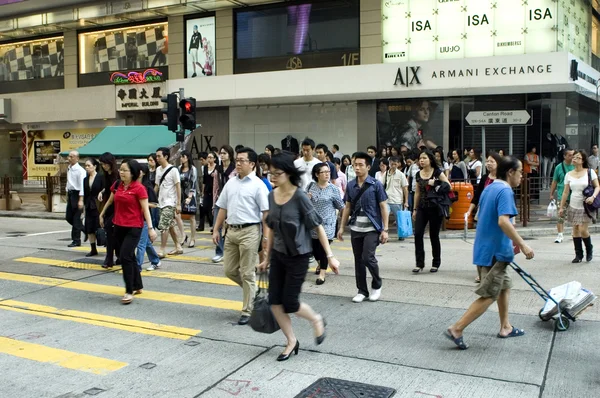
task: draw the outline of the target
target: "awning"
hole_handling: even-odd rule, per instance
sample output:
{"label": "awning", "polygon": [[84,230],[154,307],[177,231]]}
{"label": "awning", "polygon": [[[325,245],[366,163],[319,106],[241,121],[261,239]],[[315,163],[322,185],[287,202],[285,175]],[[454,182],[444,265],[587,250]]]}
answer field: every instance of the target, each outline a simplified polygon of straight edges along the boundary
{"label": "awning", "polygon": [[[176,144],[176,140],[175,133],[168,130],[166,126],[112,126],[106,127],[99,133],[87,144],[77,149],[81,157],[99,156],[108,151],[118,158],[146,158],[148,154],[153,153],[160,147],[170,147]],[[68,151],[60,153],[63,156],[68,156]]]}

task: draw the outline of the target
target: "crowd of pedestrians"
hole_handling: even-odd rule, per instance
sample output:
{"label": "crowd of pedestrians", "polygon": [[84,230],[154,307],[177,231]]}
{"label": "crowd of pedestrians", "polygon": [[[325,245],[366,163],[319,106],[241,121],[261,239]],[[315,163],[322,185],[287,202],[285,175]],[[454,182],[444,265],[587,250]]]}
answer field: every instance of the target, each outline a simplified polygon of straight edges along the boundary
{"label": "crowd of pedestrians", "polygon": [[[463,330],[497,300],[500,314],[500,337],[522,336],[525,331],[513,327],[508,320],[508,296],[512,284],[506,270],[514,255],[513,246],[518,246],[529,260],[534,253],[519,236],[513,224],[516,211],[513,189],[520,186],[523,169],[534,170],[540,163],[533,150],[522,160],[489,151],[484,166],[477,148],[449,151],[446,157],[442,148],[405,150],[368,146],[367,151],[344,155],[338,145],[329,146],[306,137],[299,145],[299,155],[267,145],[261,155],[249,147],[224,145],[199,154],[197,166],[189,151],[180,151],[179,166],[172,164],[172,149],[161,147],[140,163],[135,160],[124,160],[118,165],[116,157],[106,152],[97,159],[85,159],[85,169],[79,165],[79,153],[69,153],[67,175],[68,204],[66,218],[72,226],[71,247],[81,246],[81,232],[90,243],[89,257],[98,255],[97,240],[102,230],[106,236],[104,268],[122,265],[125,288],[122,304],[130,304],[135,294],[142,294],[142,266],[146,254],[150,264],[146,271],[159,271],[164,257],[180,255],[196,245],[196,232],[209,227],[215,247],[214,263],[223,263],[224,274],[242,288],[242,308],[238,324],[249,324],[257,287],[256,273],[269,270],[269,298],[273,313],[287,340],[286,348],[278,358],[281,362],[298,353],[299,344],[292,327],[290,313],[310,321],[318,345],[326,336],[326,320],[299,299],[310,262],[315,261],[316,285],[324,285],[328,269],[338,274],[339,265],[331,246],[334,239],[344,241],[344,232],[349,232],[354,259],[356,290],[352,302],[377,301],[381,297],[383,283],[376,254],[377,247],[389,241],[389,228],[402,210],[410,212],[414,226],[415,256],[414,273],[420,273],[425,267],[424,235],[428,225],[432,259],[430,272],[437,272],[442,264],[440,232],[444,218],[448,218],[452,183],[471,183],[475,190],[466,216],[476,215],[478,225],[472,262],[477,266],[478,300],[444,334],[462,350],[468,347],[462,336]],[[556,167],[550,194],[560,202],[557,244],[563,241],[563,219],[573,225],[574,263],[585,259],[590,262],[594,252],[588,226],[594,217],[583,204],[592,204],[600,192],[597,174],[597,156],[588,158],[585,152],[566,149],[563,162]],[[592,196],[584,196],[588,184],[594,188]],[[167,253],[169,235],[175,248]],[[159,235],[161,241],[157,252],[153,244]],[[186,233],[185,222],[189,222],[190,236]],[[367,284],[367,269],[371,277],[371,285]]]}

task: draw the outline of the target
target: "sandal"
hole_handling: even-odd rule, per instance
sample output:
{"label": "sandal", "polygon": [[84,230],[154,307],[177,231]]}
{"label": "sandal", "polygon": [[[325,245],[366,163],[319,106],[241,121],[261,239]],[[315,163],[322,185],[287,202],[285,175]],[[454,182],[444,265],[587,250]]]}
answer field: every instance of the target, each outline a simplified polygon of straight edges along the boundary
{"label": "sandal", "polygon": [[421,267],[417,267],[413,269],[412,272],[414,273],[418,273],[422,271],[424,269]]}
{"label": "sandal", "polygon": [[463,341],[463,336],[456,338],[453,336],[449,329],[443,333],[445,337],[452,341],[460,350],[465,350],[469,348],[467,344]]}
{"label": "sandal", "polygon": [[167,254],[171,256],[177,255],[179,255],[183,254],[183,249],[176,249],[172,251]]}
{"label": "sandal", "polygon": [[188,241],[188,237],[186,234],[184,241],[179,244],[183,245]]}
{"label": "sandal", "polygon": [[480,277],[479,276],[475,278],[475,283],[480,283],[481,281]]}
{"label": "sandal", "polygon": [[497,336],[499,338],[503,338],[516,337],[523,336],[525,333],[526,332],[522,329],[520,329],[513,327],[512,331],[507,335],[505,336],[503,336],[498,333]]}
{"label": "sandal", "polygon": [[157,255],[160,258],[158,259],[163,259],[167,256],[162,252],[158,252]]}
{"label": "sandal", "polygon": [[192,248],[195,247],[195,241],[196,240],[192,239],[189,244],[188,247],[188,248]]}

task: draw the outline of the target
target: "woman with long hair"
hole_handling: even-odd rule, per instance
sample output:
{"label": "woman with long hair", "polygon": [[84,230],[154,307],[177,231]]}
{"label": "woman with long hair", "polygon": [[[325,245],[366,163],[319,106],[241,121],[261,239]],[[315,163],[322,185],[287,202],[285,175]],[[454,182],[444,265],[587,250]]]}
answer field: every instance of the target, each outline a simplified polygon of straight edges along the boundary
{"label": "woman with long hair", "polygon": [[436,162],[436,166],[448,177],[449,176],[450,168],[449,164],[445,161],[443,148],[442,147],[438,147],[433,151],[435,158]]}
{"label": "woman with long hair", "polygon": [[323,221],[304,192],[299,187],[301,183],[300,171],[295,167],[293,155],[283,153],[272,157],[271,173],[277,187],[269,195],[269,211],[266,223],[268,227],[264,233],[267,241],[266,258],[258,267],[259,272],[264,272],[270,264],[269,281],[269,299],[272,311],[287,340],[286,349],[277,357],[278,362],[288,360],[292,353],[298,354],[299,342],[294,333],[289,314],[294,314],[309,321],[313,327],[316,345],[320,345],[326,337],[324,318],[318,314],[308,305],[299,301],[299,297],[309,263],[309,258],[312,252],[310,231],[315,230],[326,255],[328,262],[334,272],[338,273],[339,263],[332,253],[327,235],[321,223]]}
{"label": "woman with long hair", "polygon": [[413,270],[414,274],[422,271],[425,265],[424,234],[425,228],[429,223],[429,230],[432,249],[432,267],[430,272],[437,272],[441,264],[441,247],[439,234],[443,219],[443,216],[440,211],[437,204],[429,200],[428,192],[442,183],[448,183],[447,177],[436,165],[435,157],[431,151],[425,150],[419,156],[420,171],[416,172],[416,187],[414,199],[413,221],[415,225],[414,229],[416,266]]}
{"label": "woman with long hair", "polygon": [[[600,192],[600,186],[598,182],[598,177],[594,170],[589,168],[587,153],[583,150],[575,150],[572,160],[575,169],[567,173],[564,180],[564,189],[559,210],[559,217],[563,218],[567,199],[570,196],[569,204],[567,210],[567,221],[572,224],[572,233],[575,252],[575,257],[571,263],[580,263],[583,259],[583,243],[586,249],[586,262],[592,261],[593,255],[593,247],[590,234],[588,228],[596,214],[591,214],[585,207],[583,203],[592,204]],[[584,189],[589,185],[593,185],[594,189],[593,195],[586,198],[583,193]]]}
{"label": "woman with long hair", "polygon": [[[213,181],[213,220],[217,219],[219,208],[216,204],[218,197],[227,181],[236,175],[236,173],[233,148],[229,145],[223,145],[219,151],[221,162],[220,166],[218,168],[218,172],[214,174]],[[221,261],[223,257],[224,247],[224,242],[222,236],[222,230],[219,230],[220,236],[218,245],[216,245],[215,256],[211,259],[215,264]]]}
{"label": "woman with long hair", "polygon": [[179,168],[180,175],[182,200],[181,199],[182,207],[181,228],[182,236],[185,236],[184,243],[187,241],[187,235],[185,232],[183,222],[184,215],[189,217],[191,232],[191,239],[187,247],[192,248],[195,246],[196,230],[196,222],[195,215],[197,211],[197,196],[196,198],[198,175],[197,170],[193,163],[193,160],[190,151],[185,150],[181,152],[181,164]]}
{"label": "woman with long hair", "polygon": [[468,179],[468,174],[467,169],[465,164],[460,157],[460,153],[458,149],[454,149],[451,153],[450,172],[449,180],[453,182],[464,182]]}
{"label": "woman with long hair", "polygon": [[[104,180],[103,189],[98,196],[98,200],[103,203],[104,223],[104,229],[106,233],[106,256],[102,267],[106,269],[121,264],[119,256],[120,250],[115,236],[113,220],[114,214],[114,207],[112,203],[107,203],[111,193],[110,189],[119,177],[119,174],[116,159],[111,153],[105,152],[99,157],[99,161],[104,173]],[[115,253],[117,258],[115,262],[114,258]]]}
{"label": "woman with long hair", "polygon": [[[140,165],[136,160],[122,161],[119,172],[120,180],[109,188],[111,194],[106,204],[114,204],[114,222],[115,233],[120,249],[120,257],[122,261],[123,276],[125,283],[125,294],[121,300],[121,304],[131,304],[134,294],[141,294],[143,288],[141,276],[138,266],[135,252],[143,230],[144,220],[147,224],[150,241],[156,240],[157,234],[152,223],[148,205],[148,197],[146,188],[138,181],[140,174]],[[104,224],[105,210],[100,215],[100,224]]]}
{"label": "woman with long hair", "polygon": [[349,182],[356,178],[356,175],[353,168],[352,164],[352,160],[351,156],[345,154],[342,158],[342,163],[341,168],[342,172],[346,175],[347,181],[348,182]]}
{"label": "woman with long hair", "polygon": [[467,166],[469,177],[470,183],[474,186],[479,183],[481,179],[482,173],[481,151],[477,149],[473,148],[469,152],[469,161]]}
{"label": "woman with long hair", "polygon": [[202,195],[203,199],[202,204],[202,211],[208,218],[210,228],[212,229],[214,220],[213,217],[213,184],[215,179],[215,175],[218,174],[217,154],[214,152],[209,152],[207,156],[207,163],[203,170],[203,190]]}
{"label": "woman with long hair", "polygon": [[99,222],[98,196],[103,188],[103,183],[98,175],[99,167],[99,163],[96,159],[90,158],[85,161],[85,168],[87,175],[84,180],[84,198],[85,220],[85,232],[90,243],[91,248],[90,252],[86,254],[86,257],[96,256],[98,253],[96,246],[96,230],[100,227]]}
{"label": "woman with long hair", "polygon": [[274,154],[275,149],[274,146],[269,144],[270,145],[266,145],[264,153],[269,157],[269,158],[273,156]]}
{"label": "woman with long hair", "polygon": [[147,158],[148,173],[148,177],[150,184],[154,187],[156,182],[155,181],[157,163],[157,159],[155,151],[154,153],[150,153]]}
{"label": "woman with long hair", "polygon": [[[337,220],[336,211],[344,208],[344,203],[340,194],[340,189],[330,182],[330,169],[327,163],[319,163],[314,166],[312,170],[312,177],[313,181],[308,186],[307,193],[317,213],[322,219],[322,225],[325,231],[330,245],[336,233],[335,229]],[[327,253],[321,244],[316,230],[311,231],[313,255],[318,264],[316,272],[319,276],[315,283],[320,286],[325,282],[325,278],[328,265]]]}

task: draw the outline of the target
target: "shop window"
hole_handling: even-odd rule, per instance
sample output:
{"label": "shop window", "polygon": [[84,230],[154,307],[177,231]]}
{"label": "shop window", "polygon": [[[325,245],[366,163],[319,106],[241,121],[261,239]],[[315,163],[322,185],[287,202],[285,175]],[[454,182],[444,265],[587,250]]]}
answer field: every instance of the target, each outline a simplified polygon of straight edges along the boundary
{"label": "shop window", "polygon": [[51,39],[36,40],[0,45],[0,82],[4,82],[55,77],[64,75],[64,64],[63,37],[49,38]]}
{"label": "shop window", "polygon": [[79,68],[81,74],[126,70],[168,65],[168,38],[167,23],[162,23],[100,31],[90,32],[79,34],[79,57],[80,61]]}

